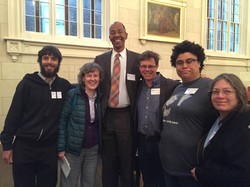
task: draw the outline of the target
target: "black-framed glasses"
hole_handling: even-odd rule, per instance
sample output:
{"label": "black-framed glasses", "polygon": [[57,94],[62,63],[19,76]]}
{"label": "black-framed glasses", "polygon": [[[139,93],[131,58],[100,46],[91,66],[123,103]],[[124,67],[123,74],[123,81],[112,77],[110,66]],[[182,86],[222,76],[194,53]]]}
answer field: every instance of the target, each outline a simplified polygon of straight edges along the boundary
{"label": "black-framed glasses", "polygon": [[179,66],[183,65],[185,63],[188,65],[196,61],[198,61],[198,59],[189,58],[185,60],[180,60],[176,61],[176,65]]}
{"label": "black-framed glasses", "polygon": [[228,88],[224,88],[224,89],[219,90],[221,89],[212,89],[210,92],[211,94],[217,96],[221,93],[225,96],[229,96],[233,94],[235,91],[236,93],[236,90]]}
{"label": "black-framed glasses", "polygon": [[143,69],[147,69],[147,68],[151,70],[152,69],[156,68],[158,66],[154,65],[140,65],[139,68]]}

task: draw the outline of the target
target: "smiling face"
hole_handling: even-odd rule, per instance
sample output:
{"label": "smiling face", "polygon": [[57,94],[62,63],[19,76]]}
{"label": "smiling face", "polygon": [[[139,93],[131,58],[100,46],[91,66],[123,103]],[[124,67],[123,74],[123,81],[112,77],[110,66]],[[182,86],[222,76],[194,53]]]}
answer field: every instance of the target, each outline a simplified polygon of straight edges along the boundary
{"label": "smiling face", "polygon": [[125,29],[122,23],[118,22],[116,22],[110,26],[109,33],[109,38],[112,43],[113,47],[116,52],[121,52],[125,47],[125,41],[127,38],[128,34],[127,34]]}
{"label": "smiling face", "polygon": [[151,58],[147,59],[140,61],[140,67],[139,65],[140,72],[148,86],[150,86],[153,82],[157,76],[157,69],[158,67],[155,62],[154,58]]}
{"label": "smiling face", "polygon": [[49,78],[51,78],[55,76],[59,70],[59,63],[58,58],[54,57],[56,56],[50,55],[43,55],[41,60],[40,67],[41,73],[44,77]]}
{"label": "smiling face", "polygon": [[237,97],[236,96],[236,92],[232,86],[226,81],[222,79],[220,80],[219,80],[214,84],[211,95],[211,100],[215,109],[219,111],[221,118],[225,117],[228,114],[237,107],[238,103]]}
{"label": "smiling face", "polygon": [[197,57],[191,53],[190,52],[187,52],[179,54],[176,60],[176,71],[178,75],[182,80],[183,83],[190,82],[195,80],[199,78],[200,76],[200,64],[197,60]]}
{"label": "smiling face", "polygon": [[82,77],[84,78],[82,78],[85,86],[85,90],[90,91],[95,91],[98,86],[100,82],[100,72],[97,70],[95,70],[90,72],[86,74],[84,74],[86,75]]}

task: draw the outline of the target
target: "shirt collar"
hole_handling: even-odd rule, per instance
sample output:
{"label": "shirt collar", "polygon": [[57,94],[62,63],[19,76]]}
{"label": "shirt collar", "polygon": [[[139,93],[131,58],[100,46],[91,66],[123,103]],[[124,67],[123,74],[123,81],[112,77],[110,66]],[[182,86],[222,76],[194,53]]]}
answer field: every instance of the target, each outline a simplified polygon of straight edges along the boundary
{"label": "shirt collar", "polygon": [[[152,88],[153,88],[161,83],[160,82],[161,77],[160,79],[161,75],[158,71],[157,73],[157,77],[153,80]],[[145,79],[144,81],[143,79],[143,83],[146,85]]]}
{"label": "shirt collar", "polygon": [[[122,58],[125,58],[126,54],[126,48],[124,48],[124,50],[118,53],[120,54]],[[111,54],[112,59],[116,57],[114,56],[119,52],[117,52],[114,50],[112,50],[112,56]]]}
{"label": "shirt collar", "polygon": [[50,85],[52,85],[52,84],[54,81],[56,77],[55,76],[49,81],[48,82],[47,78],[42,75],[41,72],[38,72],[38,74],[44,81]]}

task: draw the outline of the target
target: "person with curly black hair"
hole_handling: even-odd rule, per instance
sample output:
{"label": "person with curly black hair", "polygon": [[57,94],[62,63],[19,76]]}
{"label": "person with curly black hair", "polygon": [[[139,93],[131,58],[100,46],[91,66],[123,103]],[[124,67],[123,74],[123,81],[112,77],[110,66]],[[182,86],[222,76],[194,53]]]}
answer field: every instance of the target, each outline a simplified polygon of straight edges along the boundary
{"label": "person with curly black hair", "polygon": [[183,41],[182,43],[178,44],[173,48],[173,52],[171,58],[171,65],[176,68],[176,71],[182,82],[183,83],[176,87],[172,95],[163,106],[163,128],[161,132],[161,140],[159,144],[160,159],[163,167],[166,186],[177,187],[198,187],[199,183],[193,178],[190,171],[197,165],[196,154],[197,144],[204,133],[211,125],[217,116],[217,112],[213,108],[208,93],[211,79],[201,77],[201,72],[204,66],[205,55],[204,50],[200,45],[189,41]]}

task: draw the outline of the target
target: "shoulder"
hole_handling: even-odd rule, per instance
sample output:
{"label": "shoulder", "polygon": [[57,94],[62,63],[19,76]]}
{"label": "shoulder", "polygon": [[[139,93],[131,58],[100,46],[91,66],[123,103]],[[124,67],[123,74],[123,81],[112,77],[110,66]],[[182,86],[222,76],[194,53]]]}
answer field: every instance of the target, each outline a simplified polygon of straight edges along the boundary
{"label": "shoulder", "polygon": [[193,87],[200,88],[198,89],[202,92],[207,92],[210,88],[212,80],[213,79],[207,78],[198,78],[200,79],[196,80],[189,84],[187,84],[187,87],[191,88]]}
{"label": "shoulder", "polygon": [[201,78],[200,77],[199,82],[204,83],[210,84],[212,81],[212,79],[208,78]]}
{"label": "shoulder", "polygon": [[95,59],[99,59],[105,57],[111,56],[112,52],[112,50],[110,50],[108,51],[96,56]]}
{"label": "shoulder", "polygon": [[178,81],[176,81],[172,79],[164,77],[161,73],[161,76],[160,83],[165,85],[166,84],[176,86],[180,84],[182,84]]}
{"label": "shoulder", "polygon": [[72,96],[76,94],[81,94],[80,87],[81,86],[77,85],[73,88],[72,88],[68,91],[68,95]]}
{"label": "shoulder", "polygon": [[56,78],[61,82],[65,83],[70,84],[70,82],[64,78],[57,76]]}
{"label": "shoulder", "polygon": [[36,82],[40,82],[44,83],[44,82],[40,76],[39,77],[38,72],[33,72],[35,73],[29,73],[25,74],[25,75],[22,80],[24,82],[31,82],[29,81]]}
{"label": "shoulder", "polygon": [[56,78],[55,84],[56,86],[61,88],[67,91],[68,90],[72,87],[69,81],[65,79],[58,76]]}
{"label": "shoulder", "polygon": [[134,51],[128,50],[127,48],[127,55],[130,56],[139,56],[139,53],[138,53]]}
{"label": "shoulder", "polygon": [[45,84],[45,83],[38,74],[38,72],[33,72],[35,73],[31,73],[25,74],[25,76],[23,78],[18,84],[17,88],[19,88],[30,87],[31,85],[40,84]]}
{"label": "shoulder", "polygon": [[243,126],[248,125],[246,126],[250,125],[250,110],[249,109],[245,111],[239,113],[236,118],[239,120],[242,120],[242,122],[245,122],[245,125]]}

